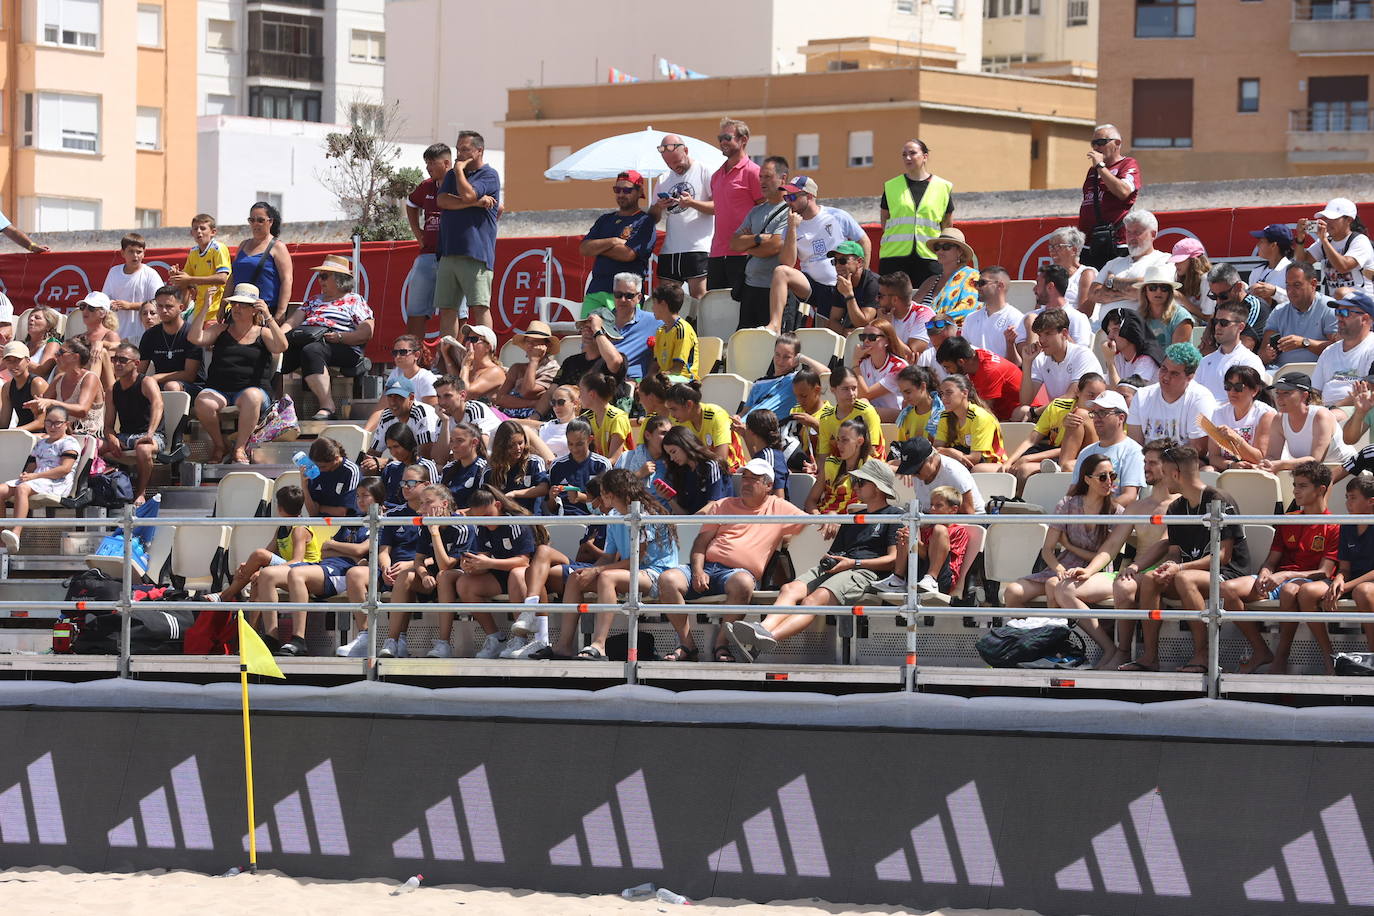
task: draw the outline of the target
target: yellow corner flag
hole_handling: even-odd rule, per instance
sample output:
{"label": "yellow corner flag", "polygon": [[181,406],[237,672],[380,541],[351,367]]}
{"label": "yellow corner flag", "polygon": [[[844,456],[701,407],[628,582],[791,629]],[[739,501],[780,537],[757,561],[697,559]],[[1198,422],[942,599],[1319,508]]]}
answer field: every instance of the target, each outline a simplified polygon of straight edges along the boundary
{"label": "yellow corner flag", "polygon": [[238,626],[240,658],[247,672],[280,679],[285,679],[273,656],[257,633],[247,624],[243,611],[238,612]]}

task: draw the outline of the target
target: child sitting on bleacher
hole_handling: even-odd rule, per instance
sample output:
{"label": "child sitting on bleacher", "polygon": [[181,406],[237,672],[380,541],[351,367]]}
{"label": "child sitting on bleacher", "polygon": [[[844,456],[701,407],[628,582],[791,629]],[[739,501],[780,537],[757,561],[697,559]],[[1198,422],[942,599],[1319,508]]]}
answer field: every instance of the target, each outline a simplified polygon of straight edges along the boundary
{"label": "child sitting on bleacher", "polygon": [[824,455],[818,455],[817,436],[819,429],[819,417],[834,406],[824,399],[820,375],[807,367],[796,371],[792,384],[796,405],[790,410],[789,419],[797,428],[797,435],[808,462],[806,473],[815,473],[824,459]]}
{"label": "child sitting on bleacher", "polygon": [[786,497],[790,473],[779,421],[773,411],[766,409],[756,409],[745,416],[744,437],[746,450],[750,457],[766,460],[774,469],[773,494]]}
{"label": "child sitting on bleacher", "polygon": [[444,467],[439,481],[449,489],[456,509],[466,510],[474,493],[482,486],[488,471],[487,449],[480,429],[474,424],[464,421],[455,424],[450,434],[450,441],[453,460]]}
{"label": "child sitting on bleacher", "polygon": [[549,471],[549,494],[545,500],[543,514],[588,515],[590,499],[586,491],[587,482],[611,469],[610,463],[606,458],[591,451],[591,428],[585,421],[578,419],[571,422],[565,432],[569,453],[554,461]]}
{"label": "child sitting on bleacher", "polygon": [[584,409],[579,417],[588,422],[593,432],[593,450],[614,463],[625,449],[634,447],[628,414],[613,403],[616,393],[617,383],[615,378],[594,370],[582,377],[579,388]]}
{"label": "child sitting on bleacher", "polygon": [[652,292],[652,309],[654,316],[660,323],[654,339],[654,356],[660,372],[674,382],[700,379],[698,338],[695,330],[680,314],[685,301],[682,288],[676,285],[662,284]]}
{"label": "child sitting on bleacher", "polygon": [[[867,426],[868,439],[873,457],[881,457],[886,451],[881,429],[881,420],[877,411],[869,402],[858,397],[858,376],[852,368],[841,366],[831,372],[829,382],[835,401],[833,407],[827,405],[818,416],[817,456],[833,456],[838,454],[838,431],[843,422],[857,418]],[[823,457],[817,457],[818,465]]]}
{"label": "child sitting on bleacher", "polygon": [[679,514],[693,514],[712,501],[730,496],[732,489],[728,467],[716,452],[710,449],[687,426],[673,426],[665,435],[663,440],[666,480],[657,480],[655,484],[659,495]]}
{"label": "child sitting on bleacher", "polygon": [[[1329,613],[1336,611],[1337,602],[1343,599],[1353,599],[1357,611],[1364,613],[1374,612],[1374,525],[1358,524],[1340,525],[1337,571],[1329,582],[1311,582],[1303,585],[1298,596],[1300,611],[1313,613],[1320,609]],[[1347,513],[1353,515],[1374,515],[1374,474],[1365,472],[1349,479],[1345,498]],[[1363,624],[1363,630],[1369,650],[1374,652],[1374,624]]]}
{"label": "child sitting on bleacher", "polygon": [[[392,602],[403,603],[434,598],[438,590],[438,577],[444,572],[456,567],[464,553],[477,538],[474,526],[457,524],[428,524],[416,543],[414,556],[409,567],[398,576],[390,598]],[[419,498],[422,514],[428,518],[450,517],[455,514],[452,495],[442,484],[431,484],[422,488]],[[404,630],[412,615],[408,612],[390,612],[388,636],[378,654],[382,658],[407,657]],[[446,632],[443,639],[437,639],[426,657],[435,658],[449,658],[453,654]],[[445,615],[451,626],[452,615]]]}
{"label": "child sitting on bleacher", "polygon": [[404,470],[412,466],[424,467],[428,475],[428,482],[438,481],[438,471],[433,461],[420,455],[416,438],[411,428],[405,423],[393,423],[385,432],[385,445],[391,460],[381,468],[379,475],[386,490],[386,508],[391,509],[401,507],[408,501],[403,485]]}
{"label": "child sitting on bleacher", "polygon": [[[440,603],[488,603],[495,597],[509,593],[511,579],[522,578],[537,545],[537,525],[482,525],[479,521],[475,540],[457,568],[441,573],[439,577]],[[494,615],[488,612],[473,613],[474,620],[482,626],[488,637],[475,657],[482,659],[507,658],[524,658],[518,652],[529,643],[528,639],[499,632]],[[474,519],[529,515],[522,507],[489,485],[474,495],[467,514]]]}
{"label": "child sitting on bleacher", "polygon": [[[44,437],[35,442],[31,456],[35,463],[34,470],[21,473],[17,478],[0,485],[0,516],[5,504],[12,501],[14,506],[14,518],[19,519],[28,517],[30,496],[36,493],[61,498],[69,494],[75,479],[75,466],[81,450],[80,442],[68,433],[68,414],[65,408],[55,405],[47,407],[44,417]],[[0,531],[0,541],[9,553],[15,553],[19,550],[22,525]]]}
{"label": "child sitting on bleacher", "polygon": [[[918,589],[952,596],[954,584],[958,582],[965,563],[969,539],[969,529],[965,525],[946,523],[921,527],[917,546],[919,579]],[[940,486],[930,492],[929,514],[948,515],[960,514],[962,496],[954,487]],[[899,556],[903,555],[907,529],[902,529],[898,536]]]}
{"label": "child sitting on bleacher", "polygon": [[534,513],[537,502],[549,493],[548,469],[542,458],[529,449],[527,436],[531,433],[518,421],[506,420],[500,424],[492,438],[489,453],[487,474],[484,482],[515,502],[529,513]]}
{"label": "child sitting on bleacher", "polygon": [[[350,602],[362,603],[366,596],[366,575],[350,591],[347,579],[348,572],[360,563],[365,563],[371,550],[367,527],[363,525],[339,527],[332,539],[323,543],[319,563],[298,565],[289,569],[286,587],[291,603],[306,603],[312,596],[327,599],[348,590]],[[355,490],[354,500],[359,514],[366,514],[372,506],[384,504],[385,492],[379,477],[368,477],[361,480]],[[368,620],[365,614],[356,610],[353,614],[354,629],[357,633],[354,639],[336,650],[338,656],[358,657],[366,655],[368,650]]]}
{"label": "child sitting on bleacher", "polygon": [[897,441],[902,442],[919,437],[932,439],[936,433],[943,407],[938,394],[938,383],[932,370],[924,366],[910,365],[898,372],[897,385],[902,397],[902,408],[897,417]]}
{"label": "child sitting on bleacher", "polygon": [[[804,507],[808,513],[841,514],[849,512],[850,506],[858,500],[850,475],[865,463],[871,453],[871,440],[868,426],[863,419],[853,418],[840,425],[836,441],[839,455],[825,457],[815,484],[805,500]],[[834,537],[835,533],[828,525],[826,538]]]}
{"label": "child sitting on bleacher", "polygon": [[[562,628],[557,646],[549,646],[547,615],[533,610],[531,606],[546,600],[548,590],[557,589],[564,603],[580,603],[581,591],[574,594],[573,579],[575,571],[595,565],[605,551],[607,531],[606,524],[590,524],[578,544],[577,556],[570,558],[549,543],[537,546],[523,580],[522,601],[525,607],[512,627],[511,634],[544,643],[542,647],[530,648],[526,657],[536,660],[549,659],[567,659],[573,657],[578,626],[573,618]],[[595,476],[586,483],[590,514],[601,515],[606,512],[602,499],[601,478]],[[516,603],[516,595],[511,595],[512,602]]]}
{"label": "child sitting on bleacher", "polygon": [[645,484],[656,499],[663,500],[653,481],[666,479],[667,465],[663,448],[663,443],[667,432],[672,426],[671,420],[665,415],[656,415],[649,418],[644,425],[641,433],[643,441],[633,449],[624,452],[614,466],[633,471]]}
{"label": "child sitting on bleacher", "polygon": [[330,437],[320,436],[311,442],[307,454],[321,472],[315,477],[305,479],[305,512],[308,517],[341,517],[357,514],[356,492],[360,484],[361,476],[359,467],[345,455],[341,444]]}
{"label": "child sitting on bleacher", "polygon": [[[676,531],[672,525],[646,524],[641,529],[639,543],[632,543],[630,526],[621,524],[607,524],[606,551],[595,565],[574,574],[574,590],[593,588],[600,604],[616,604],[619,594],[629,591],[631,550],[639,553],[638,576],[641,600],[658,598],[658,581],[663,572],[678,565],[678,549]],[[602,481],[602,498],[610,515],[627,516],[634,503],[639,502],[643,514],[660,515],[665,513],[632,472],[616,468],[606,473]],[[617,612],[601,612],[596,615],[595,628],[591,642],[576,654],[578,659],[605,660],[605,642]]]}
{"label": "child sitting on bleacher", "polygon": [[697,386],[679,383],[670,388],[667,400],[669,411],[675,423],[689,428],[706,448],[715,453],[727,466],[727,473],[734,473],[745,461],[743,443],[734,431],[731,414],[721,406],[702,401],[701,393]]}
{"label": "child sitting on bleacher", "polygon": [[[378,594],[392,589],[398,576],[406,570],[413,558],[422,533],[421,527],[411,524],[382,526],[378,536]],[[423,515],[424,487],[433,482],[428,466],[412,465],[404,469],[401,480],[401,491],[406,502],[385,512],[385,517],[411,517]],[[369,580],[368,564],[364,563],[346,570],[344,574],[345,586],[350,602],[362,602],[366,598]],[[366,640],[360,650],[349,654],[366,655]],[[362,639],[365,634],[361,633],[357,639]],[[366,626],[365,622],[360,624],[360,629]]]}

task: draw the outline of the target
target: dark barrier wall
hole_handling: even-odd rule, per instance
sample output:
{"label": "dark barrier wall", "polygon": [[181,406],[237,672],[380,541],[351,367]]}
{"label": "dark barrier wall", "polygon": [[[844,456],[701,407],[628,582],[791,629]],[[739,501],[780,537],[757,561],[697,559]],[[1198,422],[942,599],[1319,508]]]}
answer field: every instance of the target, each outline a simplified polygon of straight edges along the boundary
{"label": "dark barrier wall", "polygon": [[[1374,905],[1374,861],[1362,816],[1374,817],[1374,748],[1355,747],[787,728],[465,720],[264,714],[255,717],[261,862],[293,875],[344,878],[425,874],[426,880],[602,894],[650,880],[694,897],[797,898],[921,907],[1025,907],[1049,914],[1317,914],[1355,912]],[[239,719],[222,713],[15,711],[0,712],[0,865],[70,865],[93,871],[173,867],[215,872],[246,861]]]}

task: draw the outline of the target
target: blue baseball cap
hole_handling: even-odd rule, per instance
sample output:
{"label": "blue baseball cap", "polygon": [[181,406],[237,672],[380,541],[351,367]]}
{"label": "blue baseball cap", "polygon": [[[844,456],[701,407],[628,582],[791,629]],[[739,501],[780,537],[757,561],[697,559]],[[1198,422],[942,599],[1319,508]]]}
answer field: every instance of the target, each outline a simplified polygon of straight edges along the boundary
{"label": "blue baseball cap", "polygon": [[397,395],[408,397],[415,395],[415,389],[413,383],[408,379],[398,373],[397,375],[387,386],[384,393],[386,395]]}
{"label": "blue baseball cap", "polygon": [[1327,305],[1332,308],[1339,308],[1343,307],[1359,309],[1374,318],[1374,299],[1369,294],[1357,291],[1351,293],[1348,298],[1332,300]]}
{"label": "blue baseball cap", "polygon": [[1265,239],[1274,242],[1291,244],[1293,240],[1292,232],[1286,224],[1270,224],[1260,230],[1252,231],[1248,234],[1257,239]]}

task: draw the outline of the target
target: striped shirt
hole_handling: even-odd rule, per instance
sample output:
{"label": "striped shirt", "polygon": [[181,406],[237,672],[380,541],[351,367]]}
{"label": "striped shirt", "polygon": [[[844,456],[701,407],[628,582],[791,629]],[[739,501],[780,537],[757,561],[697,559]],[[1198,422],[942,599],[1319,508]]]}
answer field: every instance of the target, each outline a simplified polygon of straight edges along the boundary
{"label": "striped shirt", "polygon": [[348,293],[341,297],[327,302],[318,297],[301,304],[300,313],[302,326],[322,326],[334,331],[347,332],[355,329],[364,322],[374,318],[373,313],[366,301],[355,293]]}
{"label": "striped shirt", "polygon": [[[434,408],[428,404],[420,401],[414,401],[406,421],[415,436],[417,444],[422,446],[436,441],[439,423],[438,415]],[[388,406],[382,413],[370,449],[375,454],[381,454],[385,447],[386,431],[398,421]]]}

